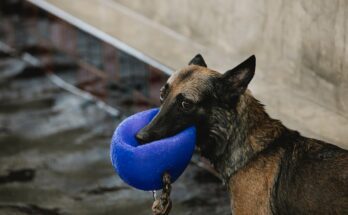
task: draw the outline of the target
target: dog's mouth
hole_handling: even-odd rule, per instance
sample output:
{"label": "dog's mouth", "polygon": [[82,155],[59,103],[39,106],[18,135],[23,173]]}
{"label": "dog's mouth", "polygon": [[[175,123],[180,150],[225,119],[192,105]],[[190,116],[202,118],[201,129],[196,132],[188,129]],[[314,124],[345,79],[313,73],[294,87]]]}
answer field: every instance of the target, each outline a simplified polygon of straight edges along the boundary
{"label": "dog's mouth", "polygon": [[173,136],[184,130],[184,129],[169,131],[157,131],[159,130],[153,131],[148,131],[147,127],[145,127],[139,131],[135,136],[136,140],[141,144],[146,144],[155,141]]}
{"label": "dog's mouth", "polygon": [[136,134],[136,137],[137,141],[141,144],[145,144],[159,139],[161,138],[157,138],[153,135],[152,135],[148,132],[142,130],[140,131]]}
{"label": "dog's mouth", "polygon": [[179,112],[179,113],[175,112],[171,112],[162,107],[158,113],[154,116],[152,120],[135,135],[135,137],[140,144],[143,144],[173,136],[177,134],[185,129],[189,127],[190,123],[189,124],[190,117],[187,117]]}
{"label": "dog's mouth", "polygon": [[148,128],[149,127],[145,127],[139,131],[135,136],[137,140],[140,144],[145,144],[158,140],[171,136],[173,135],[166,134],[168,133],[166,132],[160,132],[156,130],[157,131],[151,131],[153,130],[152,128],[150,132]]}

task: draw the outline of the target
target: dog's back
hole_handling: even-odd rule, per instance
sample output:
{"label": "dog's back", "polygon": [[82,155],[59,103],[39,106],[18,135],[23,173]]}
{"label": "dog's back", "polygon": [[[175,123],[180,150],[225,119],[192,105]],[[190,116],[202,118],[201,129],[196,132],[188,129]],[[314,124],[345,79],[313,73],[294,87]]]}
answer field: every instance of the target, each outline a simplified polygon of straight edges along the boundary
{"label": "dog's back", "polygon": [[285,147],[284,155],[281,162],[277,180],[273,188],[273,196],[274,206],[273,210],[282,214],[348,214],[348,152],[336,146],[317,140],[299,136],[291,142],[281,147]]}
{"label": "dog's back", "polygon": [[229,188],[231,196],[231,205],[232,209],[235,214],[348,214],[348,152],[336,146],[317,140],[304,137],[297,132],[286,129],[281,136],[272,143],[268,149],[261,152],[252,159],[242,168],[235,172],[231,177],[229,183]]}

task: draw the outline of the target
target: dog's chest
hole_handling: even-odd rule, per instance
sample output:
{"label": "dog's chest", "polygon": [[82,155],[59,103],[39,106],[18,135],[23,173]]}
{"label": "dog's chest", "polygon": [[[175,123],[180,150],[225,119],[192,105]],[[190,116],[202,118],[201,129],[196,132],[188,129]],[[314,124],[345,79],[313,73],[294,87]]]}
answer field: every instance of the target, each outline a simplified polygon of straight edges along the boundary
{"label": "dog's chest", "polygon": [[231,207],[234,214],[272,214],[271,206],[272,198],[272,190],[276,180],[278,174],[281,157],[281,152],[264,155],[260,155],[247,164],[246,166],[239,170],[233,175],[231,177],[229,183],[229,188],[231,200]]}

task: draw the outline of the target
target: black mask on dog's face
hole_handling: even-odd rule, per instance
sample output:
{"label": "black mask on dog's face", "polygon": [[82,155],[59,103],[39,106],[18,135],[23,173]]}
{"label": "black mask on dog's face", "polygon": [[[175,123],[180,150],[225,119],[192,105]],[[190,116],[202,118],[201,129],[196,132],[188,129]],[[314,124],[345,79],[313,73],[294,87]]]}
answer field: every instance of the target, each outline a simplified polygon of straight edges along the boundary
{"label": "black mask on dog's face", "polygon": [[215,71],[208,69],[206,64],[201,55],[196,55],[190,62],[188,67],[173,73],[161,90],[161,97],[160,99],[162,104],[158,113],[147,126],[140,130],[136,136],[140,142],[145,143],[171,136],[192,125],[196,126],[199,136],[203,136],[209,129],[210,117],[215,117],[211,115],[213,109],[231,101],[231,98],[239,95],[244,92],[248,84],[252,78],[255,70],[255,57],[251,57],[235,68],[222,75]]}

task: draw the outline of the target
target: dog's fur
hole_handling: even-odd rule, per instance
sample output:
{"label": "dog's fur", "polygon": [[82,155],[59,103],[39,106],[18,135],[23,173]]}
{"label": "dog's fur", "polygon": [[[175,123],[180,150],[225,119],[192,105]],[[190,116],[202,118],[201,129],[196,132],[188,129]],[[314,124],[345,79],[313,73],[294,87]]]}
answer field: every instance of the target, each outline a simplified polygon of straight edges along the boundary
{"label": "dog's fur", "polygon": [[162,104],[159,112],[151,122],[136,135],[140,141],[147,142],[172,135],[190,125],[195,125],[197,129],[197,145],[204,157],[208,158],[227,184],[231,199],[231,207],[234,214],[348,214],[348,152],[336,146],[317,140],[304,137],[297,132],[286,128],[280,121],[270,118],[260,103],[251,94],[247,87],[254,75],[256,59],[252,56],[235,68],[222,74],[207,68],[206,64],[201,55],[197,55],[191,61],[188,67],[174,73],[161,91]]}

